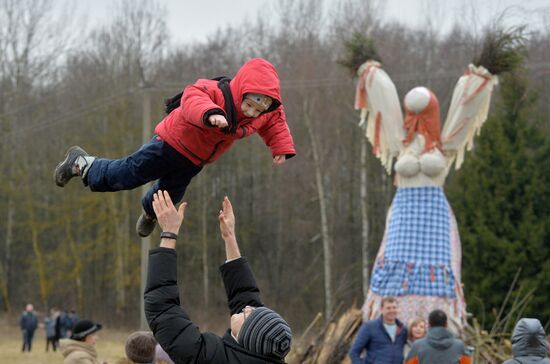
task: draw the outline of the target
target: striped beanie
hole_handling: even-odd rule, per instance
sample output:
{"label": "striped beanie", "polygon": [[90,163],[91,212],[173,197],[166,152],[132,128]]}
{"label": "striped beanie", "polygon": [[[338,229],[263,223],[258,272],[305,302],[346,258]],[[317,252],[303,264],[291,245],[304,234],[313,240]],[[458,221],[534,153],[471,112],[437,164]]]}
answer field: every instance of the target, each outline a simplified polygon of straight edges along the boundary
{"label": "striped beanie", "polygon": [[271,356],[283,359],[290,351],[292,335],[291,330],[287,322],[278,314],[272,310],[265,307],[257,307],[245,320],[239,332],[238,340],[245,349],[266,356]]}

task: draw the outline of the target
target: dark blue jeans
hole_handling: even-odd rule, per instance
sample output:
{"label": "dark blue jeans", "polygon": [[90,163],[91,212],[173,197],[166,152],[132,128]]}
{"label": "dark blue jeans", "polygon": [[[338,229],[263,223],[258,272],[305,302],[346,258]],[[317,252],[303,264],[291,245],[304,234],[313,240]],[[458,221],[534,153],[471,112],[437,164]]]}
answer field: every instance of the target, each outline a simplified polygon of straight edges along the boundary
{"label": "dark blue jeans", "polygon": [[23,351],[29,351],[30,352],[32,347],[32,343],[34,332],[35,331],[27,330],[22,330],[23,340],[22,352]]}
{"label": "dark blue jeans", "polygon": [[141,202],[144,210],[149,216],[155,216],[152,206],[153,194],[159,190],[167,190],[174,204],[180,202],[191,179],[201,171],[202,167],[197,166],[167,143],[155,136],[150,142],[142,146],[139,150],[127,157],[121,159],[113,160],[98,158],[94,160],[83,183],[93,191],[102,192],[108,192],[133,189],[149,182],[157,180],[143,197]]}

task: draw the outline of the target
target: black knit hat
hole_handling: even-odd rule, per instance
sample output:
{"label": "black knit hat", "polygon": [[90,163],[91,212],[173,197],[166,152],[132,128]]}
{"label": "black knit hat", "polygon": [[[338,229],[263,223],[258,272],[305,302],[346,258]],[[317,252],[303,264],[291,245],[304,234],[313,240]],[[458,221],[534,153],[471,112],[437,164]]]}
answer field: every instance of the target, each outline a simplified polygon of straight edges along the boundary
{"label": "black knit hat", "polygon": [[72,330],[72,334],[70,338],[74,340],[83,340],[87,336],[95,332],[99,331],[102,327],[102,325],[93,322],[89,320],[80,320],[74,325]]}
{"label": "black knit hat", "polygon": [[239,332],[238,340],[245,349],[262,355],[271,356],[278,358],[284,358],[290,350],[292,335],[291,330],[287,322],[278,314],[272,310],[264,307],[257,307],[245,320]]}

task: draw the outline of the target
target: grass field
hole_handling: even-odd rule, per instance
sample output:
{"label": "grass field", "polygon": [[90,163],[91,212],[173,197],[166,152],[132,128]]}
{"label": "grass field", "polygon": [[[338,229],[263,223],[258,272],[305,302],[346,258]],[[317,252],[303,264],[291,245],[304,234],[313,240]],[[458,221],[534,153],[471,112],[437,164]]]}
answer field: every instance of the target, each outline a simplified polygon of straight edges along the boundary
{"label": "grass field", "polygon": [[[0,328],[0,363],[21,364],[61,364],[63,361],[63,356],[59,351],[53,352],[50,346],[50,351],[45,353],[45,347],[46,341],[43,329],[36,329],[31,353],[21,353],[22,340],[19,329],[15,326],[2,325]],[[102,330],[98,332],[99,336],[99,340],[96,347],[99,359],[110,364],[114,364],[120,359],[124,357],[124,344],[126,339],[130,332],[119,332],[107,330]]]}

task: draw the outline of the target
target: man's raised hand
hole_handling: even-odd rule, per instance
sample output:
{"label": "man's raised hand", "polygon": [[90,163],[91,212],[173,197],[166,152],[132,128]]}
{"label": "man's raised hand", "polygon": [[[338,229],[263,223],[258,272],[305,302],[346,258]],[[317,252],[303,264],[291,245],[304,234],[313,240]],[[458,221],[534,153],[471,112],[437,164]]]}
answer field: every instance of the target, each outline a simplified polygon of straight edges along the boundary
{"label": "man's raised hand", "polygon": [[184,218],[184,214],[187,203],[183,202],[179,207],[179,209],[176,209],[167,191],[159,191],[154,194],[154,199],[152,204],[159,224],[163,232],[169,232],[177,234]]}
{"label": "man's raised hand", "polygon": [[222,210],[220,210],[219,214],[220,230],[222,238],[224,241],[228,239],[235,238],[235,218],[232,206],[230,201],[226,195],[222,203]]}
{"label": "man's raised hand", "polygon": [[219,218],[221,236],[225,243],[226,257],[227,261],[233,260],[241,257],[240,251],[237,242],[235,234],[235,218],[230,200],[226,196],[222,203],[222,210],[220,210],[218,218]]}

